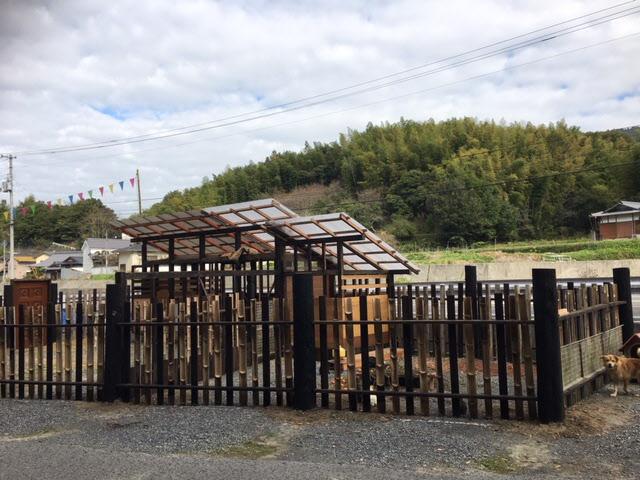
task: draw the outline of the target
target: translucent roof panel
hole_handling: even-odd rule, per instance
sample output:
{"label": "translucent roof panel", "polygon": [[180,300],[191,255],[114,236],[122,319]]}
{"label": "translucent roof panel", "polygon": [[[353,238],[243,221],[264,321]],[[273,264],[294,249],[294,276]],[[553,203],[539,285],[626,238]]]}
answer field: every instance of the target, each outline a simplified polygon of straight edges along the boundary
{"label": "translucent roof panel", "polygon": [[152,246],[163,252],[169,252],[169,238],[174,238],[174,252],[176,256],[197,256],[200,250],[199,235],[203,235],[205,240],[205,255],[216,256],[235,251],[235,234],[241,231],[241,243],[252,254],[274,253],[276,236],[287,244],[287,252],[293,251],[293,245],[301,246],[312,245],[312,251],[317,258],[324,254],[329,263],[338,264],[338,242],[343,244],[343,262],[345,270],[383,270],[397,272],[416,273],[420,270],[375,234],[345,213],[338,213],[301,217],[274,199],[263,199],[183,212],[163,214],[149,217],[139,217],[113,222],[115,227],[136,240],[145,240]]}
{"label": "translucent roof panel", "polygon": [[290,218],[265,223],[266,228],[279,236],[291,241],[306,243],[323,242],[327,244],[325,252],[336,263],[338,252],[336,244],[340,240],[344,241],[343,260],[346,269],[367,270],[410,271],[416,273],[420,270],[389,245],[368,229],[345,213],[334,213],[322,215]]}

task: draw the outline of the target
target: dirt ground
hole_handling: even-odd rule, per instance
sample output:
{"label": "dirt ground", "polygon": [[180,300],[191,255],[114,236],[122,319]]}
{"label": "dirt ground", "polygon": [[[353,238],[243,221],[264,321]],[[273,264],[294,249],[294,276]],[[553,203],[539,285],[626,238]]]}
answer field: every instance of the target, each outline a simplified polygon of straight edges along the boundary
{"label": "dirt ground", "polygon": [[637,478],[640,471],[640,396],[640,387],[632,385],[632,395],[611,398],[605,390],[570,408],[564,424],[546,425],[529,422],[398,416],[318,410],[302,412],[272,407],[148,407],[117,403],[107,404],[81,402],[0,400],[0,478],[43,478],[43,471],[50,478],[218,478],[331,478],[364,478],[368,479],[421,478]]}

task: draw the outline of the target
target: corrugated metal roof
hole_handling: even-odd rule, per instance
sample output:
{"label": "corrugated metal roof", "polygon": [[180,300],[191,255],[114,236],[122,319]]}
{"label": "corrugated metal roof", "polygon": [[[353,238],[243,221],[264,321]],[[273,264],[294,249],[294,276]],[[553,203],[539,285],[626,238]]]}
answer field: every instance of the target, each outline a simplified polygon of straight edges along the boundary
{"label": "corrugated metal roof", "polygon": [[113,250],[122,248],[126,247],[130,244],[130,240],[123,239],[87,238],[85,241],[90,249],[94,249]]}

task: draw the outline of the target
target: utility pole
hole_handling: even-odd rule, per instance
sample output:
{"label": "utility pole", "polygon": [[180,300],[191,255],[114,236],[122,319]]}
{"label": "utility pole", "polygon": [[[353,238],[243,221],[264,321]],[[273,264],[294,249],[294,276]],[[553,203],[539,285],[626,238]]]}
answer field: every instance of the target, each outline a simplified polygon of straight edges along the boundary
{"label": "utility pole", "polygon": [[0,154],[0,158],[4,158],[8,159],[9,164],[8,179],[3,183],[2,188],[3,192],[8,192],[9,194],[10,236],[10,249],[9,272],[9,278],[12,279],[15,277],[14,238],[14,226],[15,220],[14,216],[13,195],[13,161],[16,156],[9,154]]}
{"label": "utility pole", "polygon": [[136,169],[136,177],[137,187],[138,201],[138,205],[139,215],[142,215],[142,206],[141,193],[140,178],[139,169]]}

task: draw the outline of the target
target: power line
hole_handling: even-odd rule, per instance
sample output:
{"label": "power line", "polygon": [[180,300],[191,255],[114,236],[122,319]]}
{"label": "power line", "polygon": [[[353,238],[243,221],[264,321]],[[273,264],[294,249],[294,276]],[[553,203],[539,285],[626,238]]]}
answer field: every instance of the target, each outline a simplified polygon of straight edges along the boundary
{"label": "power line", "polygon": [[[639,13],[638,7],[632,7],[627,9],[596,18],[580,24],[565,28],[513,45],[509,46],[443,67],[401,78],[379,85],[369,87],[297,106],[233,121],[186,130],[182,127],[171,132],[160,135],[150,134],[129,139],[123,139],[71,147],[61,147],[20,152],[21,155],[33,155],[66,153],[85,150],[90,150],[162,139],[240,124],[318,105],[343,98],[383,88],[437,73],[508,52],[524,48],[549,41],[581,30]],[[559,23],[564,25],[574,20],[593,16],[596,12]],[[469,51],[452,57],[457,58],[468,55]],[[379,78],[388,78],[401,74],[397,73]],[[532,33],[530,32],[513,38],[521,38]],[[352,89],[354,87],[345,87],[339,91]],[[534,32],[547,30],[552,27],[532,31]],[[380,80],[372,80],[364,84],[373,83]],[[311,98],[315,98],[328,94],[319,94]],[[506,40],[493,45],[498,45],[508,41]],[[469,52],[474,52],[483,49],[475,49]],[[627,2],[616,6],[624,5],[632,2]],[[430,63],[433,64],[441,63],[442,61]],[[297,100],[288,104],[298,103]],[[234,117],[246,116],[245,114]],[[413,67],[417,69],[423,67]]]}
{"label": "power line", "polygon": [[636,2],[636,0],[630,0],[624,2],[547,26],[492,43],[477,48],[412,67],[396,72],[336,89],[324,92],[259,109],[239,114],[223,117],[213,120],[160,131],[148,134],[133,136],[117,139],[112,139],[94,143],[81,145],[82,146],[92,146],[121,141],[138,139],[160,134],[169,133],[202,126],[216,122],[229,120],[242,117],[248,115],[285,107],[322,97],[338,93],[362,86],[370,84],[424,68],[458,58],[512,41],[556,27],[570,23]]}
{"label": "power line", "polygon": [[[581,51],[637,36],[640,32],[636,32],[630,34],[595,43],[526,62],[509,66],[504,68],[427,88],[403,94],[349,107],[290,121],[253,129],[247,130],[170,145],[166,145],[140,150],[134,153],[139,154],[169,148],[175,148],[205,141],[211,141],[265,130],[295,124],[354,110],[383,103],[429,92],[439,89],[491,76],[500,73],[531,65]],[[112,154],[89,158],[84,160],[93,162],[100,159],[124,156],[130,156],[131,152],[119,154]],[[47,162],[47,166],[65,163],[68,160],[62,160],[58,162]]]}

